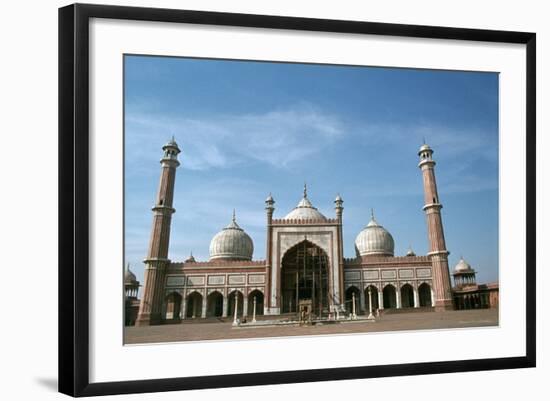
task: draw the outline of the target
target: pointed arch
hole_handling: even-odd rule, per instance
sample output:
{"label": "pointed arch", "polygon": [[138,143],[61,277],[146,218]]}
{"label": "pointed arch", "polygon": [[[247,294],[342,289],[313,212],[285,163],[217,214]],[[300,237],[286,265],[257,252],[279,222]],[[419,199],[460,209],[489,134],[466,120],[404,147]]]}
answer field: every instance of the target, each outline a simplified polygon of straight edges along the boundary
{"label": "pointed arch", "polygon": [[232,318],[234,316],[235,310],[236,300],[237,302],[237,315],[240,319],[243,315],[244,303],[244,298],[243,294],[240,290],[236,289],[229,293],[228,298],[228,316]]}
{"label": "pointed arch", "polygon": [[403,308],[410,308],[414,307],[414,292],[413,287],[408,283],[403,284],[400,289],[401,300],[401,304]]}
{"label": "pointed arch", "polygon": [[383,296],[384,308],[387,309],[396,308],[397,306],[396,294],[396,290],[395,286],[391,284],[387,284],[383,289]]}
{"label": "pointed arch", "polygon": [[174,291],[168,294],[165,298],[165,303],[164,301],[165,308],[164,315],[164,319],[169,320],[178,319],[181,317],[179,316],[182,302],[182,297],[179,293]]}
{"label": "pointed arch", "polygon": [[418,287],[419,303],[421,307],[431,307],[432,305],[432,301],[431,288],[429,284],[424,282]]}
{"label": "pointed arch", "polygon": [[254,298],[256,298],[256,315],[263,315],[264,313],[264,296],[263,292],[258,289],[254,289],[256,290],[251,291],[248,296],[248,315],[251,316],[253,315],[254,307]]}
{"label": "pointed arch", "polygon": [[346,289],[345,294],[345,305],[346,311],[351,312],[353,311],[353,306],[354,294],[355,296],[355,308],[356,314],[360,314],[360,290],[356,286],[352,285]]}
{"label": "pointed arch", "polygon": [[374,311],[378,309],[379,309],[379,294],[377,286],[373,284],[369,284],[365,289],[365,291],[366,309],[368,313],[369,303],[369,287],[371,291],[371,300],[372,310]]}
{"label": "pointed arch", "polygon": [[193,291],[187,295],[187,307],[186,318],[197,318],[201,317],[202,311],[202,302],[203,298],[202,294],[197,291]]}
{"label": "pointed arch", "polygon": [[206,317],[221,317],[223,313],[223,294],[217,290],[211,292],[207,297],[207,306]]}
{"label": "pointed arch", "polygon": [[312,301],[313,313],[319,315],[328,310],[329,299],[328,256],[325,250],[309,240],[303,240],[287,250],[282,259],[280,276],[281,290],[281,307],[282,313],[292,313],[297,311],[297,307],[300,301],[307,299]]}

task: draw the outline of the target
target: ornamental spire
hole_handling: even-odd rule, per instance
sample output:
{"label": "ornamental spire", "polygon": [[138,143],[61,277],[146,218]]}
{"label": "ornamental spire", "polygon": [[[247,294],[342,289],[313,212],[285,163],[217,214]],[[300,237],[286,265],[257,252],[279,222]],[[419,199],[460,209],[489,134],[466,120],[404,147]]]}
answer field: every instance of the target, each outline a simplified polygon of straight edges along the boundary
{"label": "ornamental spire", "polygon": [[303,195],[304,198],[307,198],[307,186],[306,182],[304,182],[304,186]]}

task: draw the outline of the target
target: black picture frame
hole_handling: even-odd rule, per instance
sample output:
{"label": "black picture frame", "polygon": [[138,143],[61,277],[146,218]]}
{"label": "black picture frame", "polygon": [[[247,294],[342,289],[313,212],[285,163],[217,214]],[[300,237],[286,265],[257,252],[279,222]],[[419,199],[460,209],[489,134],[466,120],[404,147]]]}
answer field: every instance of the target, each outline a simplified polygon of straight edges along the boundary
{"label": "black picture frame", "polygon": [[[99,5],[73,4],[59,9],[59,294],[59,391],[72,396],[87,396],[244,386],[412,375],[534,367],[536,363],[536,172],[536,128],[536,33],[502,31],[350,21],[212,12]],[[89,382],[89,288],[89,183],[88,179],[89,167],[89,99],[89,22],[91,18],[150,21],[195,24],[378,35],[523,44],[526,46],[526,150],[527,154],[526,177],[526,326],[526,356],[516,357],[405,364],[255,373],[94,383]]]}

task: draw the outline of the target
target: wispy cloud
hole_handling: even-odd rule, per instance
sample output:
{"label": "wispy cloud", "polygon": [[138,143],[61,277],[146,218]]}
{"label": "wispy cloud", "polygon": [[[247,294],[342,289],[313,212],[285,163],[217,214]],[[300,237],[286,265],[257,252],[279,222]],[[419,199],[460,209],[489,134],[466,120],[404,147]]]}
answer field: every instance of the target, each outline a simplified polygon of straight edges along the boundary
{"label": "wispy cloud", "polygon": [[[131,141],[150,141],[152,131],[174,134],[181,146],[185,151],[187,168],[195,170],[206,170],[212,168],[227,167],[252,160],[262,162],[278,168],[287,168],[306,157],[319,152],[345,135],[344,125],[338,117],[324,112],[315,106],[307,103],[301,103],[287,109],[269,111],[261,114],[213,115],[204,118],[136,113],[129,113],[126,118],[127,130],[132,130]],[[136,149],[144,157],[147,146]]]}

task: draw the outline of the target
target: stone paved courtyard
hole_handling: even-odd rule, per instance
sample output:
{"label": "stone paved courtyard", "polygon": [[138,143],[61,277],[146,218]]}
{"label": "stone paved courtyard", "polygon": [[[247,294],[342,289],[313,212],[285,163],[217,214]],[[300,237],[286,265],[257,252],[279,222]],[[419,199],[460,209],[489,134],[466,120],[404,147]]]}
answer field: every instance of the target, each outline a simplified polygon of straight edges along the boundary
{"label": "stone paved courtyard", "polygon": [[480,310],[470,310],[439,312],[388,313],[377,318],[376,322],[357,321],[309,326],[278,326],[256,327],[233,327],[230,318],[224,322],[217,320],[209,320],[200,322],[192,322],[186,321],[181,324],[162,325],[158,326],[125,327],[124,336],[125,344],[154,343],[178,341],[209,340],[253,338],[266,337],[299,336],[321,334],[328,334],[389,331],[455,328],[492,326],[498,325],[498,309],[482,309]]}

